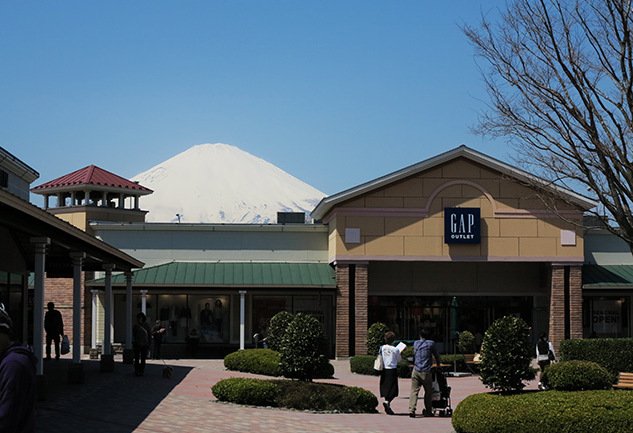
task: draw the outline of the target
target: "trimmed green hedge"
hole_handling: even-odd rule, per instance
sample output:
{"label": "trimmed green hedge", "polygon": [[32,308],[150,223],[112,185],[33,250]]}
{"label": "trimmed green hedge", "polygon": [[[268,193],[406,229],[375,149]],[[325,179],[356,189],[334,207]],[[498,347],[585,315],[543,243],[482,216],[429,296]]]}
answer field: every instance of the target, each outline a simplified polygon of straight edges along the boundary
{"label": "trimmed green hedge", "polygon": [[280,354],[274,350],[268,349],[247,349],[231,353],[224,358],[224,365],[227,369],[236,371],[245,372],[270,376],[281,376],[279,364],[280,362]]}
{"label": "trimmed green hedge", "polygon": [[576,433],[598,432],[603,433],[616,433],[631,432],[633,428],[633,392],[623,391],[601,391],[564,392],[560,391],[528,392],[506,395],[489,393],[472,395],[463,400],[454,410],[452,421],[456,433],[532,433],[536,431],[545,432]]}
{"label": "trimmed green hedge", "polygon": [[611,372],[615,376],[619,372],[633,372],[633,339],[629,338],[613,339],[600,338],[598,339],[584,339],[562,340],[560,347],[561,360],[565,361],[570,360],[583,360],[595,362],[601,365]]}
{"label": "trimmed green hedge", "polygon": [[572,360],[552,364],[546,368],[541,378],[543,383],[548,387],[556,390],[567,391],[610,389],[614,379],[607,369],[594,362]]}
{"label": "trimmed green hedge", "polygon": [[[358,355],[350,358],[350,371],[357,374],[378,376],[379,372],[373,369],[374,360],[376,359],[376,356],[366,355]],[[401,360],[398,364],[397,371],[398,369],[398,377],[403,378],[411,377],[411,369],[408,361]]]}
{"label": "trimmed green hedge", "polygon": [[[229,370],[237,371],[276,377],[281,376],[280,365],[280,354],[274,350],[268,349],[246,349],[231,353],[224,358],[224,366]],[[327,363],[319,364],[314,377],[320,379],[325,379],[333,377],[335,371],[333,366],[328,360]]]}
{"label": "trimmed green hedge", "polygon": [[276,402],[281,390],[274,382],[259,379],[243,378],[230,378],[217,382],[212,388],[212,392],[217,399],[221,401],[226,401],[240,404],[262,406],[277,406]]}
{"label": "trimmed green hedge", "polygon": [[220,401],[259,406],[283,407],[300,410],[329,411],[334,411],[350,413],[375,413],[378,401],[374,394],[361,388],[330,384],[322,384],[299,381],[281,380],[270,380],[235,378],[230,378],[218,382],[212,388],[213,395]]}

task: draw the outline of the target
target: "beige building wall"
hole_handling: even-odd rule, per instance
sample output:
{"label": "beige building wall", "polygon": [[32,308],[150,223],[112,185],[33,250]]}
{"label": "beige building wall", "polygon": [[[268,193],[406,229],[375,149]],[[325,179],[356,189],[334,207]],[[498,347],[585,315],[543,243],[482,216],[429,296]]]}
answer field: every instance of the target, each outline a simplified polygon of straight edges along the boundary
{"label": "beige building wall", "polygon": [[[399,260],[432,261],[473,260],[478,261],[542,261],[583,262],[583,234],[580,228],[563,220],[548,209],[532,189],[474,162],[464,159],[458,159],[341,204],[334,209],[327,221],[330,226],[330,260],[386,260],[397,256]],[[445,207],[473,207],[481,209],[481,243],[473,245],[444,244],[444,211]],[[580,221],[582,213],[560,202],[557,207],[571,220]],[[356,241],[350,241],[345,230],[354,229],[361,234]]]}

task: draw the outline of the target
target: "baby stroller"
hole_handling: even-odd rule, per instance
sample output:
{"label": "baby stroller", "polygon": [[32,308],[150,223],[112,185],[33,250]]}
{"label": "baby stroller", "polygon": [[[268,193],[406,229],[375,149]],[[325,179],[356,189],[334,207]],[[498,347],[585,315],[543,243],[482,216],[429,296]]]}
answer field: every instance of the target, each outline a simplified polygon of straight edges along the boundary
{"label": "baby stroller", "polygon": [[438,368],[434,368],[432,372],[433,399],[432,403],[433,413],[443,417],[449,417],[452,415],[451,398],[451,388],[448,384],[445,374]]}

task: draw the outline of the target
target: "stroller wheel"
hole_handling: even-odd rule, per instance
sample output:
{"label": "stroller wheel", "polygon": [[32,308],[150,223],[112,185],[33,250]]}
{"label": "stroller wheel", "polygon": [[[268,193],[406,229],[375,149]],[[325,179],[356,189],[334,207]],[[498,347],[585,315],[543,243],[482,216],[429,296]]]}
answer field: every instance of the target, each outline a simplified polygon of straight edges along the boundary
{"label": "stroller wheel", "polygon": [[447,409],[445,412],[446,417],[451,417],[452,415],[452,409]]}

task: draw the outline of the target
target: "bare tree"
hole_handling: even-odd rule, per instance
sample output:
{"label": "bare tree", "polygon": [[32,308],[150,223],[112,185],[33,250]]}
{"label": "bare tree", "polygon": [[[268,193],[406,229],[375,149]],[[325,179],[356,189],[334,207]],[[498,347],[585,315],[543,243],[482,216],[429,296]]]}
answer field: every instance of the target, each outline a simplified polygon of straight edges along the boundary
{"label": "bare tree", "polygon": [[[491,110],[482,116],[478,132],[495,137],[504,137],[517,148],[521,163],[525,168],[554,184],[573,189],[586,188],[603,209],[609,220],[608,229],[628,243],[633,251],[633,216],[631,210],[633,199],[632,143],[633,113],[633,17],[631,0],[510,0],[508,6],[494,23],[484,17],[479,27],[465,26],[463,30],[486,65],[482,70],[491,100]],[[598,208],[589,212],[599,216]]]}

